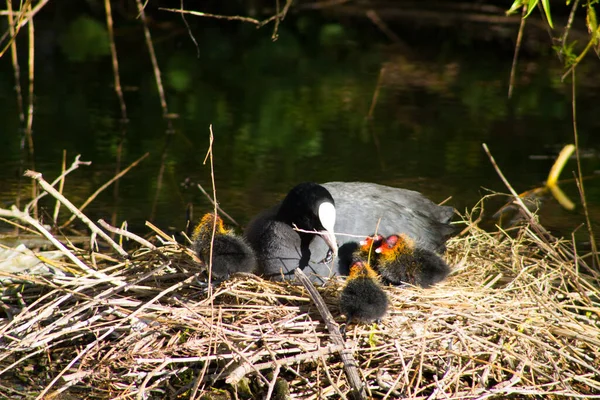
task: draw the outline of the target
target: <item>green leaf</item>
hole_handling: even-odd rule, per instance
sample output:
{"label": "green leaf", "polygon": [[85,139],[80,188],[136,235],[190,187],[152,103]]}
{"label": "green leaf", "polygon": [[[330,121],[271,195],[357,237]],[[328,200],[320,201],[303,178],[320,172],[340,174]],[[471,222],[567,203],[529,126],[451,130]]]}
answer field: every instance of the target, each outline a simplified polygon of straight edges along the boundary
{"label": "green leaf", "polygon": [[594,35],[598,27],[597,21],[597,17],[595,11],[595,10],[591,5],[587,7],[587,13],[586,20],[588,31]]}
{"label": "green leaf", "polygon": [[529,2],[527,8],[527,12],[525,16],[526,19],[531,13],[536,6],[539,0],[529,0]]}
{"label": "green leaf", "polygon": [[508,15],[516,13],[517,10],[523,6],[523,0],[515,0],[508,11],[505,13]]}
{"label": "green leaf", "polygon": [[542,5],[544,9],[548,22],[548,23],[552,29],[553,28],[553,24],[551,16],[549,0],[542,0]]}

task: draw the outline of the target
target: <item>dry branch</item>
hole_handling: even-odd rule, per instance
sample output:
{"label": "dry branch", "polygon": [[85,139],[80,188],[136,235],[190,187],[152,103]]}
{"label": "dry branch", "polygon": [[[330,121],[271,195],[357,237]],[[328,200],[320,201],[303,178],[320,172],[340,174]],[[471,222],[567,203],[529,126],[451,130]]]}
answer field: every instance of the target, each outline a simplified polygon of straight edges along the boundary
{"label": "dry branch", "polygon": [[98,228],[87,216],[81,212],[67,199],[43,179],[42,174],[38,172],[28,170],[25,172],[25,176],[35,179],[43,189],[62,203],[75,215],[83,221],[90,229],[94,233],[98,235],[108,242],[122,257],[127,257],[128,253],[108,236],[105,232]]}

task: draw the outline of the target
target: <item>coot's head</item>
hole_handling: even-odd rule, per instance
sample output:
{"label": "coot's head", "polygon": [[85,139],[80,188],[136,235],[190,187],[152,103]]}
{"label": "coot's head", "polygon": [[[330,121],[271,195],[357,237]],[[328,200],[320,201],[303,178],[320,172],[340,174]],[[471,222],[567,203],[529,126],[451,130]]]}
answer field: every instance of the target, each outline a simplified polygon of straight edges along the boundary
{"label": "coot's head", "polygon": [[319,184],[311,182],[306,182],[295,186],[287,195],[283,201],[277,214],[277,219],[291,226],[295,226],[303,230],[319,232],[333,253],[337,256],[337,244],[334,232],[334,227],[336,219],[336,212],[334,200],[329,191]]}

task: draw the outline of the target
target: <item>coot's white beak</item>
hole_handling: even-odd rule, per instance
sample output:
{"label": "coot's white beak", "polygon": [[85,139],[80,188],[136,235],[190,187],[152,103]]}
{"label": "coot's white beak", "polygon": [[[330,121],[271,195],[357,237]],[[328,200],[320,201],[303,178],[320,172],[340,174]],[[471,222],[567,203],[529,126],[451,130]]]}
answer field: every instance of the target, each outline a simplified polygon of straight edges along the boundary
{"label": "coot's white beak", "polygon": [[324,240],[332,251],[332,257],[336,257],[338,253],[338,246],[336,240],[335,234],[333,232],[325,231],[321,231],[321,235]]}
{"label": "coot's white beak", "polygon": [[331,250],[334,258],[338,253],[338,248],[336,239],[334,231],[334,227],[336,218],[336,213],[335,206],[329,202],[325,202],[319,205],[318,215],[324,230],[320,231],[323,239],[327,244]]}

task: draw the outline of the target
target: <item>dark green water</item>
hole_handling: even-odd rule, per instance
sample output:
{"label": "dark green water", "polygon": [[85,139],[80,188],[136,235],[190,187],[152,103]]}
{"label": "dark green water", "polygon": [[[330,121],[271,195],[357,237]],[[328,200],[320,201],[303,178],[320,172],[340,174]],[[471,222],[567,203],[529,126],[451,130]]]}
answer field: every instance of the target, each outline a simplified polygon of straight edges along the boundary
{"label": "dark green water", "polygon": [[[121,179],[117,197],[110,187],[86,211],[91,218],[127,220],[136,231],[145,232],[144,221],[150,219],[163,228],[184,228],[186,204],[193,203],[196,215],[210,209],[209,201],[194,187],[183,185],[187,179],[211,189],[210,168],[202,163],[208,147],[209,126],[213,124],[217,196],[222,207],[242,224],[278,199],[291,187],[300,181],[369,181],[419,190],[438,202],[452,195],[450,203],[460,210],[473,206],[485,192],[482,187],[506,192],[480,144],[487,143],[510,182],[520,192],[541,185],[562,145],[573,142],[571,118],[570,85],[560,82],[560,65],[552,54],[525,53],[519,67],[517,88],[511,102],[506,97],[512,54],[511,45],[483,42],[436,30],[408,31],[403,49],[390,46],[386,38],[371,27],[320,21],[308,18],[287,18],[275,43],[270,39],[271,28],[257,30],[252,26],[229,22],[193,21],[199,56],[178,18],[167,28],[152,27],[170,114],[175,114],[172,134],[168,133],[140,27],[134,21],[117,32],[117,46],[129,122],[125,127],[122,158],[124,167],[148,151],[151,156]],[[121,136],[120,117],[109,56],[85,53],[93,44],[74,43],[69,22],[59,27],[56,21],[37,24],[34,136],[35,166],[49,181],[59,174],[63,148],[69,165],[76,154],[93,163],[69,175],[64,192],[76,204],[81,204],[94,190],[115,175],[117,151]],[[21,137],[10,57],[0,58],[0,200],[3,208],[29,195],[28,179],[20,177],[20,167],[31,168],[20,146]],[[579,69],[584,78],[579,88],[579,143],[586,156],[583,160],[584,175],[592,176],[600,170],[600,120],[597,116],[598,88],[589,77],[597,64]],[[542,221],[555,232],[566,236],[583,221],[581,205],[573,212],[564,211],[552,198],[543,205]],[[600,185],[598,179],[586,180],[587,198],[594,223],[600,215]],[[579,204],[576,185],[566,182],[561,188]],[[369,113],[382,67],[384,72],[371,119]],[[576,163],[570,161],[561,178],[571,178]],[[503,203],[500,199],[485,208],[494,211]],[[160,189],[158,181],[162,162],[164,169]],[[44,202],[50,214],[53,203]],[[18,45],[26,46],[23,35]]]}

